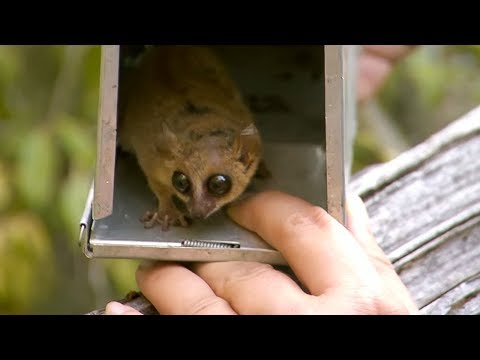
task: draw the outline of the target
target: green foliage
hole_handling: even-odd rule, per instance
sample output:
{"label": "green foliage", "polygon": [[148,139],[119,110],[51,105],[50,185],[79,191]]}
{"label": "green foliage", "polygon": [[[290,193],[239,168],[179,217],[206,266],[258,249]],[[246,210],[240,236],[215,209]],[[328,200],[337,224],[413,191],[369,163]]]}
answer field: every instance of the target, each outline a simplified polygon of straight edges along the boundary
{"label": "green foliage", "polygon": [[66,113],[62,113],[57,116],[53,130],[52,130],[55,137],[61,150],[76,168],[84,172],[91,170],[95,161],[96,153],[96,138],[92,139],[92,135],[96,130],[92,127],[88,127],[84,125],[88,122],[83,119],[76,118]]}
{"label": "green foliage", "polygon": [[51,240],[44,224],[39,217],[29,212],[11,214],[7,217],[0,218],[0,257],[2,264],[2,271],[0,271],[0,312],[22,313],[31,306],[31,302],[44,300],[52,289],[54,272]]}
{"label": "green foliage", "polygon": [[372,134],[366,131],[359,131],[357,136],[355,140],[354,147],[355,148],[352,169],[352,173],[356,173],[369,165],[384,162],[389,160],[389,158],[382,146]]}
{"label": "green foliage", "polygon": [[396,122],[409,141],[411,145],[418,143],[450,122],[480,104],[480,46],[441,46],[422,46],[418,48],[395,68],[382,90],[377,96],[384,109]]}
{"label": "green foliage", "polygon": [[[400,138],[410,146],[414,146],[480,104],[480,45],[456,46],[437,45],[435,46],[420,46],[412,53],[396,65],[386,82],[375,98],[388,118],[379,121],[391,121]],[[389,156],[385,157],[385,148],[389,146],[374,128],[361,124],[356,146],[356,156],[354,166],[355,172],[368,165],[389,160]]]}
{"label": "green foliage", "polygon": [[107,273],[107,275],[110,280],[113,287],[118,294],[124,295],[131,291],[135,288],[135,273],[140,261],[134,260],[114,259],[116,260],[109,260],[105,262],[105,266]]}
{"label": "green foliage", "polygon": [[0,164],[0,214],[8,208],[12,199],[11,186],[9,177],[7,176],[7,172],[6,165],[4,165],[1,161]]}
{"label": "green foliage", "polygon": [[[89,265],[78,246],[79,220],[84,208],[87,194],[92,181],[96,152],[96,127],[98,103],[100,60],[100,46],[0,46],[0,264],[0,313],[46,312],[42,306],[49,302],[48,311],[83,312],[90,310],[99,299],[93,288],[83,295],[84,303],[71,308],[64,304],[64,299],[78,297],[79,290],[90,286],[83,283],[89,279],[77,272],[88,273]],[[103,296],[113,298],[135,288],[134,273],[131,263],[121,262],[114,265],[100,261],[110,279],[112,292],[104,292]]]}
{"label": "green foliage", "polygon": [[22,137],[18,145],[18,153],[16,159],[16,176],[15,180],[20,198],[28,209],[44,211],[54,198],[59,179],[59,170],[60,154],[57,148],[53,142],[52,134],[44,129],[36,129]]}

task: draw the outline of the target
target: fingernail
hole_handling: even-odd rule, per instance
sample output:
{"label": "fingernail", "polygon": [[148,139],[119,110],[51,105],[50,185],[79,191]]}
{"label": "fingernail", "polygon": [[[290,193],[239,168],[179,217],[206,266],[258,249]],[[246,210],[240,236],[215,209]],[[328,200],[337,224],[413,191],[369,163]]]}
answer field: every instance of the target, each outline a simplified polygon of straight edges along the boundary
{"label": "fingernail", "polygon": [[366,208],[365,205],[362,200],[358,195],[351,193],[350,192],[347,196],[347,208],[349,213],[355,214],[356,217],[361,216],[362,218],[363,219],[368,218],[368,213]]}
{"label": "fingernail", "polygon": [[361,198],[355,194],[351,193],[347,195],[347,227],[350,228],[366,227],[369,232],[370,230],[370,219],[365,205]]}
{"label": "fingernail", "polygon": [[105,311],[106,315],[122,315],[129,312],[130,310],[130,308],[118,302],[111,302],[107,304],[106,309]]}

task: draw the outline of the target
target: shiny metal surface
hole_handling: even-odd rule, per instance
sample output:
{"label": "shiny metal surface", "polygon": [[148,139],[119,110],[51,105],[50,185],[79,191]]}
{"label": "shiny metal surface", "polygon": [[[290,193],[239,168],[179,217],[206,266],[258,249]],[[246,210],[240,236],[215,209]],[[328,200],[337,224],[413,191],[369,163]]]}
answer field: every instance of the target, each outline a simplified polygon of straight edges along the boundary
{"label": "shiny metal surface", "polygon": [[100,84],[99,114],[97,132],[97,156],[95,176],[95,186],[93,208],[93,218],[100,219],[110,215],[112,210],[113,193],[114,185],[114,175],[116,152],[117,105],[118,95],[119,65],[120,47],[117,45],[102,45]]}
{"label": "shiny metal surface", "polygon": [[327,45],[325,49],[325,115],[326,163],[327,209],[330,214],[337,219],[340,223],[344,224],[345,220],[345,211],[344,207],[345,195],[345,147],[344,143],[345,125],[345,113],[346,91],[344,71],[344,47],[341,45]]}
{"label": "shiny metal surface", "polygon": [[[221,211],[205,221],[195,223],[189,228],[173,227],[165,233],[158,227],[145,229],[139,219],[146,210],[154,209],[155,199],[149,189],[134,159],[130,157],[119,156],[117,160],[116,179],[112,215],[106,218],[94,221],[90,241],[90,246],[95,257],[167,259],[182,261],[201,261],[246,260],[266,262],[274,264],[283,264],[284,260],[279,254],[255,234],[244,229],[235,224]],[[319,191],[324,183],[324,153],[318,146],[276,143],[266,145],[265,158],[273,177],[268,180],[256,179],[247,194],[268,189],[281,190],[305,199],[321,206],[325,206],[324,192]],[[197,248],[183,247],[182,242],[186,240],[224,242],[235,242],[240,244],[239,248],[224,248],[207,249],[203,246]]]}
{"label": "shiny metal surface", "polygon": [[91,230],[93,222],[92,212],[92,208],[94,193],[94,185],[92,182],[87,198],[84,211],[81,217],[80,224],[79,245],[82,249],[83,253],[90,258],[92,257],[91,249],[89,243],[91,235]]}

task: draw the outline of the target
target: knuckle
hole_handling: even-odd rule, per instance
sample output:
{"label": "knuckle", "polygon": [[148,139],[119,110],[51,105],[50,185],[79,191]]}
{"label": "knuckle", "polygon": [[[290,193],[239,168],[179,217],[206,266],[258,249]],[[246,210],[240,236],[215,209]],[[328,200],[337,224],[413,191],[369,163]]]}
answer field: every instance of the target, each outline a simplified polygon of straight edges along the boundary
{"label": "knuckle", "polygon": [[250,282],[261,278],[267,276],[271,275],[273,268],[270,264],[256,263],[250,263],[246,262],[244,263],[239,263],[240,266],[235,267],[226,277],[223,283],[223,288],[226,292],[233,287],[242,286],[243,283]]}
{"label": "knuckle", "polygon": [[333,225],[332,220],[328,214],[324,209],[320,207],[315,206],[309,208],[307,210],[300,212],[296,212],[288,216],[285,223],[289,231],[296,232],[300,230],[314,227],[317,228],[329,228]]}
{"label": "knuckle", "polygon": [[228,305],[225,300],[214,295],[209,295],[211,296],[206,296],[196,300],[194,303],[187,306],[187,313],[191,315],[198,315],[205,314],[216,313],[215,309],[224,309]]}
{"label": "knuckle", "polygon": [[369,315],[392,315],[409,314],[409,309],[405,304],[394,296],[390,296],[384,289],[377,289],[366,286],[357,288],[349,294],[350,301],[353,306],[354,313]]}
{"label": "knuckle", "polygon": [[309,298],[312,295],[306,295],[306,298],[293,298],[286,301],[281,301],[277,306],[275,314],[286,315],[313,315],[318,314],[318,312],[314,305],[313,299]]}

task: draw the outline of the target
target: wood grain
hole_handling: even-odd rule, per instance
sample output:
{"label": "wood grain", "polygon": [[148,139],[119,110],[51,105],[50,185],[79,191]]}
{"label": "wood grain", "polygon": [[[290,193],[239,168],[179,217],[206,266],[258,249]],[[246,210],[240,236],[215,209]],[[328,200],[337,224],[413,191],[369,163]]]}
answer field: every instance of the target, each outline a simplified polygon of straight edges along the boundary
{"label": "wood grain", "polygon": [[480,312],[480,281],[475,280],[480,276],[480,108],[476,108],[434,136],[388,163],[368,169],[354,178],[350,185],[350,190],[359,194],[364,200],[371,218],[373,231],[379,243],[391,260],[400,276],[411,292],[423,314],[475,314]]}

